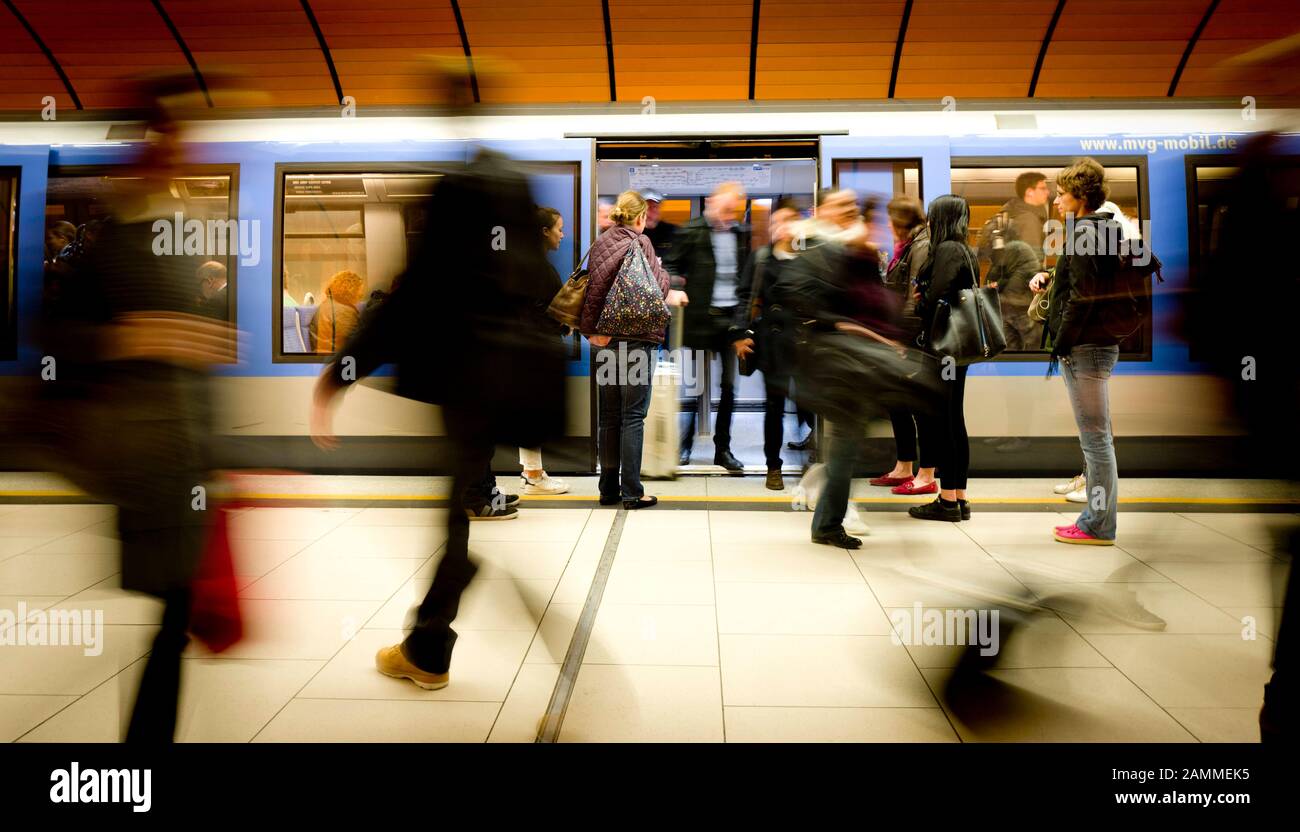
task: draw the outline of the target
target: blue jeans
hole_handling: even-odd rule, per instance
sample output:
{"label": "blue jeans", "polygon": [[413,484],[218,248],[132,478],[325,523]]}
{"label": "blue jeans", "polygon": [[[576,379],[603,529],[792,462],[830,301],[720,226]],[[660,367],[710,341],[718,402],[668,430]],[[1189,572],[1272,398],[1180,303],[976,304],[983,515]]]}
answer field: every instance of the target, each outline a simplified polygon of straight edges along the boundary
{"label": "blue jeans", "polygon": [[853,471],[865,443],[865,426],[860,423],[843,423],[827,422],[827,429],[829,449],[826,455],[826,481],[814,511],[812,533],[818,535],[831,534],[840,529],[847,510]]}
{"label": "blue jeans", "polygon": [[645,493],[640,477],[645,420],[649,404],[657,346],[648,342],[614,339],[607,346],[597,349],[594,357],[598,396],[598,448],[600,467],[599,492],[602,497],[620,497],[625,500],[639,499]]}
{"label": "blue jeans", "polygon": [[1117,346],[1079,345],[1061,362],[1062,372],[1068,390],[1085,460],[1087,502],[1076,523],[1079,529],[1099,539],[1114,540],[1117,533],[1118,476],[1109,411],[1108,381],[1117,362],[1119,350]]}

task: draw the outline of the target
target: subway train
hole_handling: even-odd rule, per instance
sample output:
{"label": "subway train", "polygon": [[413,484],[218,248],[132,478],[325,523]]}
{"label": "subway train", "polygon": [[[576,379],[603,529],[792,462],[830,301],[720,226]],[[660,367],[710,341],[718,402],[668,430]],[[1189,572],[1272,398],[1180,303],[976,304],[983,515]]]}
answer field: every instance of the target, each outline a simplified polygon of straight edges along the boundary
{"label": "subway train", "polygon": [[[530,174],[535,202],[561,211],[566,237],[550,259],[562,277],[573,271],[597,232],[598,204],[629,187],[663,193],[662,217],[675,223],[700,213],[706,195],[721,181],[739,181],[747,191],[746,216],[760,244],[773,202],[786,197],[810,210],[820,189],[839,185],[883,203],[899,193],[929,201],[946,192],[966,196],[972,207],[971,238],[1011,195],[1018,174],[1038,170],[1049,178],[1077,156],[1094,156],[1107,167],[1112,200],[1134,222],[1163,264],[1163,282],[1150,286],[1144,328],[1126,343],[1110,392],[1119,460],[1128,475],[1227,474],[1240,466],[1240,441],[1218,403],[1221,391],[1187,341],[1187,298],[1204,278],[1200,266],[1216,232],[1217,204],[1241,146],[1257,130],[1282,131],[1291,191],[1300,199],[1300,143],[1294,111],[1245,107],[1072,109],[961,109],[938,103],[869,110],[779,103],[646,113],[625,107],[559,112],[508,110],[460,121],[432,116],[233,118],[193,123],[196,164],[172,188],[186,210],[155,244],[193,261],[196,275],[212,260],[224,267],[225,288],[214,297],[244,336],[239,362],[216,371],[214,455],[219,467],[417,474],[439,469],[445,451],[435,408],[390,395],[391,376],[378,374],[351,395],[337,417],[343,447],[330,455],[315,449],[306,433],[311,386],[337,340],[314,323],[323,304],[338,303],[331,281],[342,271],[361,276],[355,307],[379,302],[405,266],[410,243],[424,231],[424,206],[442,173],[462,163],[478,143],[507,152]],[[0,230],[6,303],[0,321],[0,409],[18,407],[40,377],[44,359],[32,338],[51,230],[93,229],[139,135],[131,124],[75,120],[0,124],[0,198],[7,201]],[[1081,463],[1075,427],[1059,379],[1046,379],[1047,359],[1041,351],[1020,350],[972,368],[966,405],[975,474],[1075,474]],[[594,386],[587,342],[575,336],[570,343],[568,437],[545,451],[548,469],[558,474],[595,471]],[[762,379],[746,377],[738,390],[738,437],[748,430],[754,441],[732,450],[760,471]],[[697,428],[706,434],[718,391],[708,364],[687,361],[708,396],[682,400],[703,415]],[[874,427],[865,466],[886,470],[894,453],[887,423]],[[10,469],[34,464],[13,432],[0,439]],[[502,472],[519,470],[513,454],[501,448],[494,465]],[[1250,321],[1221,321],[1225,338]],[[876,228],[888,251],[888,224]],[[431,309],[429,326],[448,311]]]}

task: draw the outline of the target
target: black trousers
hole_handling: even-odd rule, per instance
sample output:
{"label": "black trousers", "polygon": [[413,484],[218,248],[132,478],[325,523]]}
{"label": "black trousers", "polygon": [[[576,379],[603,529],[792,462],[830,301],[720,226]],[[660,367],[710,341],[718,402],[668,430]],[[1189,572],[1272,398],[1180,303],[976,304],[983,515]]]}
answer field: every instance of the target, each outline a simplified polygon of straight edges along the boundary
{"label": "black trousers", "polygon": [[165,604],[161,627],[154,640],[138,690],[125,741],[132,744],[163,744],[174,742],[181,678],[182,654],[189,641],[188,631],[192,598],[188,588],[168,592],[161,596]]}
{"label": "black trousers", "polygon": [[[734,310],[724,310],[713,319],[716,332],[700,347],[692,346],[692,359],[696,355],[703,355],[705,361],[712,362],[714,352],[721,361],[720,392],[720,401],[714,428],[714,442],[717,453],[730,451],[732,414],[734,410],[736,378],[738,374],[737,358],[729,336]],[[687,418],[681,437],[681,446],[684,451],[693,448],[696,423],[696,413],[693,409],[686,414]],[[711,390],[703,392],[711,407]]]}
{"label": "black trousers", "polygon": [[454,455],[453,474],[447,517],[447,541],[443,557],[437,567],[431,587],[417,609],[415,626],[402,645],[407,660],[426,672],[442,674],[448,671],[457,635],[450,625],[457,614],[461,596],[477,572],[477,566],[470,560],[468,549],[470,521],[465,511],[468,495],[478,498],[485,488],[484,471],[489,469],[495,444],[481,432],[482,419],[476,414],[444,407],[444,419]]}
{"label": "black trousers", "polygon": [[942,489],[966,489],[970,462],[970,446],[964,415],[964,393],[968,367],[957,366],[952,369],[954,377],[943,381],[943,400],[933,414],[916,414],[920,446],[929,458],[922,462],[920,467],[930,467],[926,462],[934,462]]}
{"label": "black trousers", "polygon": [[[896,445],[896,460],[900,462],[913,462],[918,460],[917,424],[911,410],[901,409],[892,409],[889,413]],[[923,464],[919,467],[930,467]]]}
{"label": "black trousers", "polygon": [[784,465],[780,453],[784,443],[784,425],[785,407],[788,400],[788,386],[779,386],[768,384],[766,388],[764,408],[764,450],[767,469],[778,470]]}

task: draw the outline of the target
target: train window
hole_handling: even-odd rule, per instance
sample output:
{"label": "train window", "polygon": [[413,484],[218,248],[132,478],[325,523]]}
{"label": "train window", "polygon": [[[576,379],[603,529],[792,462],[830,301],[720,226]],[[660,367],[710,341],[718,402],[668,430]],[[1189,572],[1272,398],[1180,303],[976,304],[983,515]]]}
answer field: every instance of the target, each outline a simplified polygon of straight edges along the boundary
{"label": "train window", "polygon": [[[193,313],[235,322],[235,273],[241,260],[251,266],[260,255],[260,242],[234,220],[237,185],[234,169],[203,166],[170,181],[170,197],[181,222],[169,226],[154,243],[180,260],[177,273],[191,284],[183,289],[192,298]],[[129,179],[100,170],[57,168],[52,170],[47,185],[45,252],[46,269],[57,268],[56,260],[69,255],[65,250],[73,241],[91,239],[129,188]]]}
{"label": "train window", "polygon": [[[347,165],[332,170],[318,165],[306,170],[286,165],[281,171],[282,206],[278,294],[282,328],[276,360],[319,361],[341,346],[365,315],[391,293],[393,281],[405,270],[425,230],[429,205],[443,172],[431,166],[398,170]],[[579,259],[578,191],[581,179],[581,165],[571,162],[520,162],[520,169],[528,175],[534,201],[540,206],[556,208],[563,218],[564,240],[547,256],[561,278],[568,277]],[[574,358],[581,353],[576,335],[570,347]],[[536,244],[544,245],[540,227]]]}
{"label": "train window", "polygon": [[[1029,318],[1028,311],[1032,297],[1027,282],[1040,270],[1052,267],[1056,261],[1053,233],[1061,234],[1054,224],[1061,221],[1052,204],[1057,194],[1056,177],[1073,159],[1059,157],[1027,160],[954,160],[951,172],[952,193],[965,198],[970,206],[969,244],[979,252],[982,283],[999,287],[1004,325],[1008,340],[1007,360],[1038,358],[1042,353],[1043,325]],[[1145,242],[1150,242],[1145,220],[1145,165],[1141,160],[1104,160],[1110,201],[1119,209],[1127,238],[1138,232]],[[1147,325],[1121,344],[1122,359],[1150,360],[1150,301],[1149,288],[1144,313]],[[994,268],[994,246],[1005,252],[1008,241],[1020,242],[1013,248],[1026,254],[1013,260],[998,253],[999,264]],[[1006,215],[1006,231],[995,235],[996,217]],[[1000,246],[994,239],[1001,236]]]}
{"label": "train window", "polygon": [[897,196],[911,196],[919,199],[921,191],[920,162],[916,160],[837,159],[833,167],[833,186],[854,190],[859,198],[859,204],[865,206],[869,201],[877,206],[871,218],[873,227],[872,238],[885,241],[884,251],[892,252],[894,244],[893,234],[885,209],[889,201]]}
{"label": "train window", "polygon": [[[1188,332],[1195,334],[1190,340],[1190,357],[1193,361],[1204,360],[1205,335],[1215,331],[1215,310],[1203,302],[1211,261],[1217,251],[1220,233],[1226,213],[1233,183],[1240,169],[1231,165],[1233,158],[1229,156],[1188,156],[1187,160],[1188,172],[1188,194],[1192,210],[1189,217],[1190,255],[1190,300],[1186,307]],[[1300,156],[1282,156],[1274,159],[1270,169],[1269,181],[1286,200],[1285,206],[1294,211],[1300,203]],[[1209,303],[1214,303],[1211,292]]]}
{"label": "train window", "polygon": [[404,270],[425,223],[428,201],[441,174],[434,172],[296,172],[284,174],[281,261],[282,353],[331,355],[356,326],[368,306],[381,302],[392,289],[392,281]]}
{"label": "train window", "polygon": [[16,230],[18,184],[19,170],[11,168],[0,168],[0,269],[4,269],[0,281],[0,288],[4,289],[3,302],[3,315],[0,319],[0,360],[11,360],[16,357],[17,325]]}

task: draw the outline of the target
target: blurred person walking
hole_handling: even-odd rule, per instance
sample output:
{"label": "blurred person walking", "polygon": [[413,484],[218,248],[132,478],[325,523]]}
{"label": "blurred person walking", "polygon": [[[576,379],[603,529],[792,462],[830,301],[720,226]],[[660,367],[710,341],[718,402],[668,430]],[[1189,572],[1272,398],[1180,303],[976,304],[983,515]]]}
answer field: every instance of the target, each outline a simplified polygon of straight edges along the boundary
{"label": "blurred person walking", "polygon": [[127,743],[171,743],[175,736],[183,652],[189,642],[196,576],[214,528],[206,500],[212,435],[208,367],[235,359],[235,340],[227,324],[195,314],[193,272],[186,258],[155,254],[156,222],[172,222],[184,209],[171,193],[172,181],[185,173],[182,130],[173,110],[195,93],[192,77],[150,80],[141,90],[150,107],[150,137],[108,203],[108,216],[93,239],[88,236],[45,297],[40,337],[44,353],[56,359],[57,373],[42,385],[56,452],[53,468],[96,497],[117,507],[122,589],[149,594],[163,601],[162,619],[143,672],[125,736]]}
{"label": "blurred person walking", "polygon": [[[856,550],[863,542],[845,529],[846,520],[857,523],[860,535],[870,531],[857,517],[848,517],[852,476],[865,442],[867,416],[873,406],[873,387],[880,378],[833,378],[826,386],[827,355],[819,353],[822,333],[839,332],[852,333],[851,337],[898,345],[883,333],[893,334],[892,320],[895,310],[882,281],[878,251],[870,241],[868,225],[859,219],[842,227],[817,221],[795,224],[788,232],[799,244],[781,279],[771,286],[771,303],[785,307],[796,324],[796,352],[801,380],[795,393],[828,423],[825,470],[804,479],[816,482],[824,475],[812,518],[811,541]],[[847,400],[843,395],[845,384],[855,387]]]}
{"label": "blurred person walking", "polygon": [[[564,432],[564,357],[558,341],[532,324],[535,316],[553,297],[554,277],[537,242],[537,215],[526,177],[500,153],[480,147],[465,168],[445,175],[430,200],[425,234],[394,292],[327,365],[316,385],[311,412],[311,433],[319,446],[333,449],[332,411],[344,389],[389,362],[397,363],[397,394],[441,406],[452,473],[445,550],[427,594],[416,610],[414,627],[402,643],[381,649],[375,657],[378,671],[431,690],[446,687],[457,633],[451,628],[462,595],[478,569],[468,556],[470,516],[492,519],[513,517],[517,510],[490,486],[490,466],[495,444],[534,448]],[[447,69],[435,80],[454,111],[463,112],[473,103],[467,74]],[[447,309],[438,327],[428,327],[428,310]]]}
{"label": "blurred person walking", "polygon": [[[1300,368],[1292,357],[1294,338],[1293,313],[1300,305],[1300,281],[1294,268],[1278,268],[1276,246],[1260,245],[1260,241],[1290,241],[1300,238],[1300,211],[1285,174],[1289,164],[1279,134],[1253,136],[1234,160],[1239,170],[1230,184],[1222,208],[1221,223],[1209,263],[1210,273],[1192,302],[1197,306],[1188,340],[1226,382],[1235,416],[1247,445],[1248,475],[1296,481],[1300,465],[1300,445],[1294,421],[1300,409]],[[1261,742],[1279,744],[1296,742],[1300,701],[1296,678],[1296,649],[1300,642],[1295,554],[1300,551],[1300,529],[1294,521],[1277,530],[1277,549],[1290,555],[1290,570],[1281,599],[1273,604],[1281,607],[1270,678],[1264,687],[1259,719]],[[1240,276],[1251,275],[1256,292],[1241,292]]]}
{"label": "blurred person walking", "polygon": [[625,509],[634,510],[654,506],[658,498],[645,495],[640,475],[645,420],[649,404],[656,349],[663,342],[668,315],[667,304],[685,305],[687,295],[671,288],[669,275],[655,255],[651,241],[644,234],[648,203],[638,192],[629,190],[621,193],[610,215],[613,225],[597,239],[588,253],[589,284],[578,327],[593,346],[598,399],[598,449],[600,461],[599,493],[601,506],[621,503]]}

